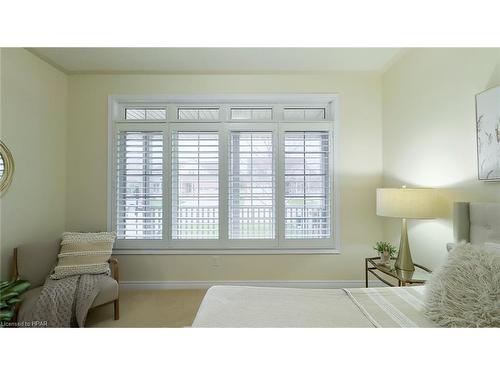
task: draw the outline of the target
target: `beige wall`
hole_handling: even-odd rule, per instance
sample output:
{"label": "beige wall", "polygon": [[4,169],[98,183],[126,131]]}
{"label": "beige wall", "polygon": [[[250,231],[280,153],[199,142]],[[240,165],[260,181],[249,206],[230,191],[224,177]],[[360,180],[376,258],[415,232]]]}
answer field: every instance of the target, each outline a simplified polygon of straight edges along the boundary
{"label": "beige wall", "polygon": [[374,189],[381,184],[382,164],[381,82],[380,75],[373,73],[340,73],[338,74],[312,75],[77,75],[69,77],[69,118],[67,154],[67,230],[105,230],[106,223],[107,98],[109,94],[178,94],[201,93],[339,93],[341,125],[340,134],[341,242],[342,255],[242,255],[220,256],[220,266],[214,268],[211,256],[187,255],[133,255],[119,256],[123,280],[272,280],[293,279],[324,280],[363,279],[363,257],[372,254],[371,245],[382,237],[382,220],[375,216]]}
{"label": "beige wall", "polygon": [[[475,120],[475,94],[500,83],[500,49],[418,49],[409,51],[383,75],[383,149],[384,185],[392,187],[403,185],[441,188],[449,203],[449,216],[440,220],[412,222],[409,234],[414,261],[434,267],[442,260],[446,253],[444,245],[452,240],[451,201],[489,201],[500,202],[500,182],[479,182],[477,178]],[[399,223],[396,219],[384,219],[384,237],[397,243]]]}
{"label": "beige wall", "polygon": [[66,149],[67,101],[67,76],[23,49],[2,49],[1,58],[1,137],[13,154],[15,165],[14,179],[9,189],[1,198],[1,256],[2,260],[1,279],[7,278],[10,270],[12,249],[17,245],[38,241],[49,241],[58,237],[65,228]]}
{"label": "beige wall", "polygon": [[[66,76],[23,49],[2,49],[0,54],[1,76],[1,135],[14,154],[16,169],[13,185],[0,201],[2,277],[9,268],[11,248],[21,243],[52,239],[65,230],[105,230],[106,219],[107,95],[114,94],[264,93],[340,93],[340,118],[341,255],[220,255],[220,265],[214,268],[212,256],[178,255],[119,256],[124,280],[313,280],[334,280],[363,279],[363,256],[372,255],[371,244],[384,237],[398,243],[399,221],[375,217],[374,189],[382,185],[395,186],[402,185],[442,187],[449,200],[500,201],[500,183],[477,182],[474,98],[475,93],[500,83],[500,50],[472,50],[434,49],[410,50],[382,76],[376,73],[345,73],[290,75],[84,75]],[[452,239],[451,222],[448,217],[439,220],[411,223],[410,235],[415,261],[434,267],[445,255],[444,244]]]}

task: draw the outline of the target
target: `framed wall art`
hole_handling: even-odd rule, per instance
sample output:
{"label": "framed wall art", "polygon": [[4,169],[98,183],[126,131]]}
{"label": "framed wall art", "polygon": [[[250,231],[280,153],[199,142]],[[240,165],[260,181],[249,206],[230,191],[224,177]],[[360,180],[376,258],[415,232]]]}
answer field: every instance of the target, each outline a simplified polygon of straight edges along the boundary
{"label": "framed wall art", "polygon": [[476,123],[477,145],[478,173],[479,180],[500,181],[500,85],[482,92],[476,95]]}

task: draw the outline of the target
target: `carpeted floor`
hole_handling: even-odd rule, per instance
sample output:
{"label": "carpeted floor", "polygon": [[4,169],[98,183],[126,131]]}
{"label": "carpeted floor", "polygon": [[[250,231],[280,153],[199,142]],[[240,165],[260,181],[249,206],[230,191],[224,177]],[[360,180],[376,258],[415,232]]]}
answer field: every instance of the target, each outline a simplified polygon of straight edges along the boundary
{"label": "carpeted floor", "polygon": [[120,292],[120,318],[117,322],[113,318],[113,304],[107,305],[90,310],[86,322],[86,327],[187,327],[191,326],[197,311],[206,291],[202,289],[194,290],[132,290]]}

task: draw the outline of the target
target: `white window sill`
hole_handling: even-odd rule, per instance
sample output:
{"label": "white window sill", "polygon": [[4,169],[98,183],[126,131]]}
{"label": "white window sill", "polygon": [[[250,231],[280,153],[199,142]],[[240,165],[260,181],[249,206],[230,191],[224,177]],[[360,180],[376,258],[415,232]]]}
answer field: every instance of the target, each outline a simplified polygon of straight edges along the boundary
{"label": "white window sill", "polygon": [[273,255],[280,254],[284,255],[295,254],[302,254],[306,255],[315,254],[341,254],[340,250],[336,249],[315,248],[307,249],[246,249],[243,248],[239,249],[113,249],[113,255]]}

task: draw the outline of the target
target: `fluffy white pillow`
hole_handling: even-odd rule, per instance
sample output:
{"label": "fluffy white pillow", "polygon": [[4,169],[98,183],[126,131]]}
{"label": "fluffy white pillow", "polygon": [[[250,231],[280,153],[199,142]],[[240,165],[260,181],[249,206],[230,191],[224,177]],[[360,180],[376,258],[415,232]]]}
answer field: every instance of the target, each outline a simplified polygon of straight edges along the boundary
{"label": "fluffy white pillow", "polygon": [[496,245],[482,246],[476,246],[469,244],[461,243],[450,252],[444,264],[435,271],[426,286],[425,304],[426,308],[426,316],[440,325],[448,327],[500,327],[500,251]]}

